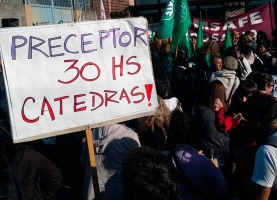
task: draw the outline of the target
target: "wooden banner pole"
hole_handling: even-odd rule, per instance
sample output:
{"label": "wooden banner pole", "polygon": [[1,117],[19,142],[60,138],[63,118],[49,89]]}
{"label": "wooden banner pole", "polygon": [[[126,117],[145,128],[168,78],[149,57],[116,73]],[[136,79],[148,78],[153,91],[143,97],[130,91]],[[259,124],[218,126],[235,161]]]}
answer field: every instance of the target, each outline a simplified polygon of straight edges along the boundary
{"label": "wooden banner pole", "polygon": [[95,155],[94,147],[93,142],[92,131],[88,126],[86,129],[86,137],[88,148],[89,157],[91,169],[92,177],[93,186],[95,197],[96,200],[100,200],[101,199],[99,185],[98,177],[97,172],[97,165]]}

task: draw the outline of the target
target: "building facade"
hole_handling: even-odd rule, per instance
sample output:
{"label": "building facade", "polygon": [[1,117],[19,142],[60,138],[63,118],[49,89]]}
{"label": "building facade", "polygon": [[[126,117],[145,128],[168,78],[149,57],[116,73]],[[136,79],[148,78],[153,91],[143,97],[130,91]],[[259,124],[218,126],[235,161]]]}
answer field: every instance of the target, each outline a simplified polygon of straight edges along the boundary
{"label": "building facade", "polygon": [[31,26],[51,24],[66,23],[77,21],[83,21],[96,20],[96,13],[93,9],[92,11],[90,5],[90,0],[0,0],[0,27],[26,26]]}

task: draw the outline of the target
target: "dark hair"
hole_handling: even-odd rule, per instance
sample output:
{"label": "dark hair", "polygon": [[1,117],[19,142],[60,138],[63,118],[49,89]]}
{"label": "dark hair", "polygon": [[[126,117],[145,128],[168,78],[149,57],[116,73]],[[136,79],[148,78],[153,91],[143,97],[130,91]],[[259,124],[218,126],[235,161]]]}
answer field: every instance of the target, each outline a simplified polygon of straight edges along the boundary
{"label": "dark hair", "polygon": [[247,56],[251,55],[252,51],[250,46],[249,43],[248,39],[245,37],[247,36],[241,35],[238,42],[238,45],[240,49],[240,52],[246,56]]}
{"label": "dark hair", "polygon": [[259,40],[257,43],[258,47],[262,46],[262,45],[266,48],[264,49],[268,49],[268,43],[264,40]]}
{"label": "dark hair", "polygon": [[250,96],[243,106],[243,116],[247,119],[253,121],[257,123],[270,124],[273,120],[277,119],[277,102],[273,96],[264,94],[260,94],[258,95]]}
{"label": "dark hair", "polygon": [[127,155],[123,163],[122,174],[122,178],[124,197],[125,200],[176,200],[180,199],[179,185],[175,176],[175,172],[172,164],[167,157],[163,155],[158,151],[151,149],[147,147],[139,147],[130,151]]}
{"label": "dark hair", "polygon": [[210,63],[212,63],[217,59],[221,59],[222,60],[221,56],[217,55],[213,55],[211,56],[210,57]]}
{"label": "dark hair", "polygon": [[191,139],[191,119],[188,115],[177,109],[175,109],[171,114],[170,127],[171,139],[173,148],[178,144],[180,144],[189,143]]}
{"label": "dark hair", "polygon": [[246,77],[246,81],[254,81],[254,77],[261,72],[257,71],[253,71]]}
{"label": "dark hair", "polygon": [[175,66],[183,66],[187,67],[188,63],[189,63],[189,59],[187,53],[185,51],[181,50],[180,49],[177,53],[176,57],[174,61]]}
{"label": "dark hair", "polygon": [[169,96],[170,90],[170,85],[169,81],[160,79],[156,79],[155,82],[156,86],[157,94],[158,95],[163,99],[165,99]]}
{"label": "dark hair", "polygon": [[211,108],[213,108],[214,104],[216,98],[220,99],[220,100],[222,103],[225,111],[227,111],[226,97],[225,88],[222,82],[218,80],[215,80],[210,83],[207,89],[202,102],[201,105],[204,106]]}
{"label": "dark hair", "polygon": [[239,96],[243,96],[248,97],[250,95],[257,95],[259,92],[258,87],[256,83],[252,81],[247,81],[249,82],[245,82],[245,83],[240,85],[237,90],[238,97]]}
{"label": "dark hair", "polygon": [[257,84],[258,88],[260,91],[264,91],[266,89],[265,86],[270,86],[272,84],[273,80],[273,78],[270,74],[266,73],[260,73],[256,74],[253,78],[253,81]]}
{"label": "dark hair", "polygon": [[240,51],[240,49],[238,45],[237,44],[230,47],[227,48],[226,53],[225,55],[228,56],[232,56],[236,58],[237,58],[237,51]]}
{"label": "dark hair", "polygon": [[252,31],[246,31],[244,34],[244,36],[251,35],[252,37],[253,33]]}
{"label": "dark hair", "polygon": [[266,42],[267,43],[269,43],[269,40],[267,34],[263,31],[259,30],[257,33],[257,42],[261,41],[262,40]]}

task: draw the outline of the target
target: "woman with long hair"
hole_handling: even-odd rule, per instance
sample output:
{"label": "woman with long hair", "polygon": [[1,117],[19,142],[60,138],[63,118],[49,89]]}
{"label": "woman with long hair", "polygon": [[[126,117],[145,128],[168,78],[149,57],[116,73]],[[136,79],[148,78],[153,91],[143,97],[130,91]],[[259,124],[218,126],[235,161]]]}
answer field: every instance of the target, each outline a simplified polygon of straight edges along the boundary
{"label": "woman with long hair", "polygon": [[252,69],[252,70],[263,71],[263,63],[259,57],[254,53],[253,52],[249,43],[249,41],[247,37],[243,35],[241,35],[238,42],[238,45],[240,49],[240,55],[244,57],[245,57]]}
{"label": "woman with long hair", "polygon": [[165,150],[167,146],[168,137],[169,133],[169,129],[170,115],[168,109],[165,104],[162,98],[158,96],[158,100],[159,106],[158,111],[154,114],[156,115],[149,116],[142,118],[141,125],[140,123],[139,138],[142,146],[147,146],[154,149],[159,150]]}
{"label": "woman with long hair", "polygon": [[213,153],[213,157],[218,159],[219,167],[225,165],[230,153],[228,144],[229,140],[229,136],[226,132],[222,131],[218,131],[216,125],[216,116],[215,112],[217,112],[223,107],[224,111],[227,110],[225,89],[223,83],[217,80],[210,82],[203,99],[199,106],[196,110],[194,118],[195,131],[196,131],[195,137],[193,139],[194,144],[198,150],[202,149],[207,156],[212,156]]}

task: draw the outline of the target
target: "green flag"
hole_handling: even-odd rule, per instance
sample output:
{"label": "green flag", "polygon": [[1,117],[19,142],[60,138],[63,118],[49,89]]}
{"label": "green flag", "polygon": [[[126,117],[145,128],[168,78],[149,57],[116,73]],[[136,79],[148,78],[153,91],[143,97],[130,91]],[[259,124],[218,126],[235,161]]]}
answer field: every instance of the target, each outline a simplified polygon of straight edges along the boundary
{"label": "green flag", "polygon": [[225,37],[223,51],[223,56],[225,56],[225,53],[228,47],[232,46],[231,36],[230,35],[228,21],[226,23],[227,27]]}
{"label": "green flag", "polygon": [[191,24],[191,18],[187,2],[187,0],[175,0],[174,18],[174,24],[172,37],[171,50],[173,52],[175,52],[178,45],[184,43],[186,43],[186,35],[189,28]]}
{"label": "green flag", "polygon": [[197,35],[196,51],[199,55],[200,54],[202,50],[203,45],[204,47],[203,40],[203,30],[202,15],[200,11],[200,16],[198,28]]}
{"label": "green flag", "polygon": [[188,31],[187,31],[186,35],[186,39],[185,43],[180,44],[180,50],[185,50],[186,54],[187,52],[188,58],[190,58],[194,56],[194,54],[192,48],[190,39]]}
{"label": "green flag", "polygon": [[175,8],[174,10],[175,3],[174,5],[174,0],[170,0],[167,5],[165,10],[163,14],[160,23],[159,21],[158,34],[158,38],[160,39],[164,39],[168,38],[172,36],[173,27],[174,23],[174,14]]}

